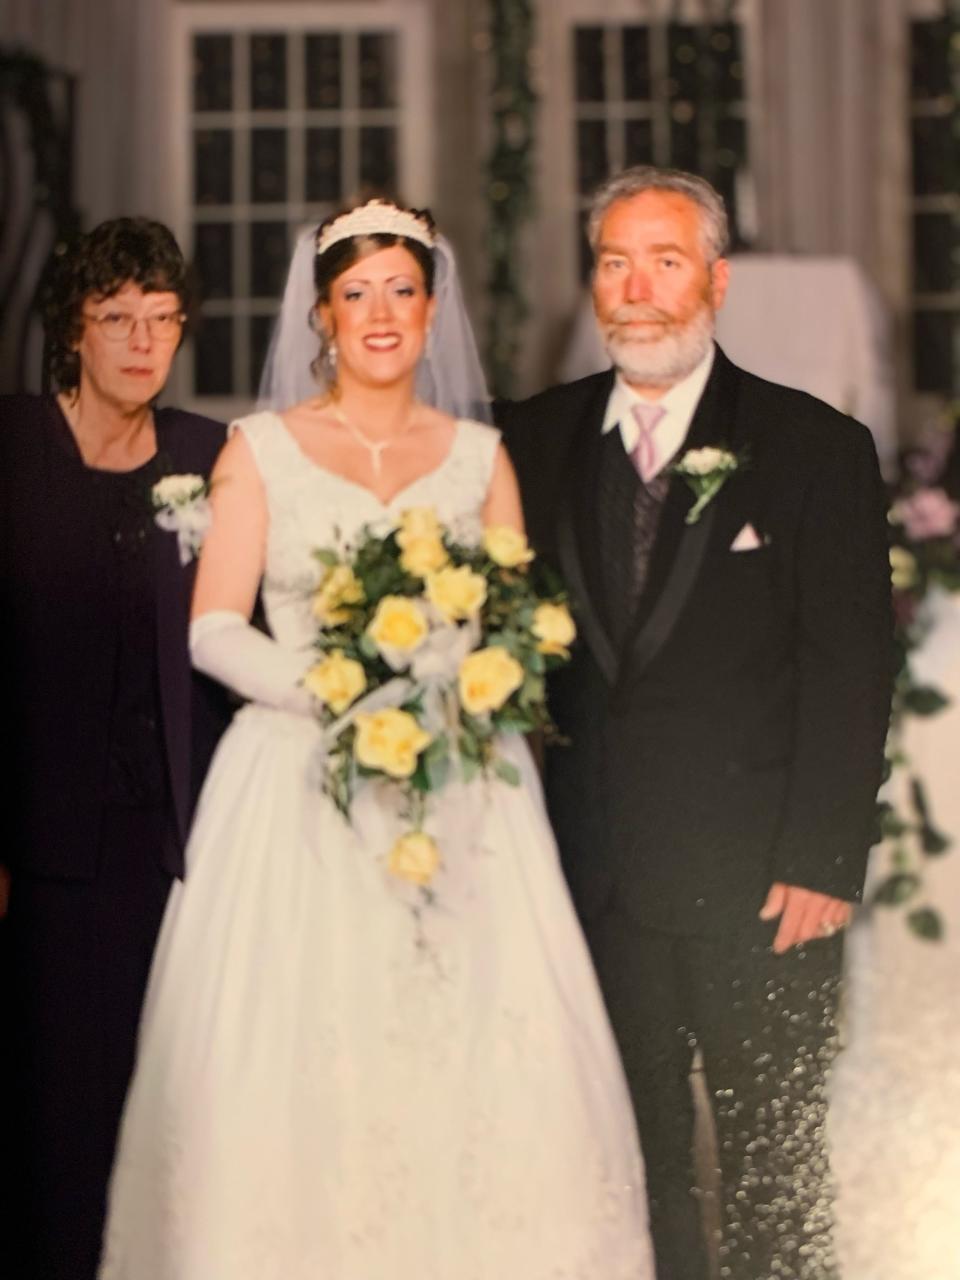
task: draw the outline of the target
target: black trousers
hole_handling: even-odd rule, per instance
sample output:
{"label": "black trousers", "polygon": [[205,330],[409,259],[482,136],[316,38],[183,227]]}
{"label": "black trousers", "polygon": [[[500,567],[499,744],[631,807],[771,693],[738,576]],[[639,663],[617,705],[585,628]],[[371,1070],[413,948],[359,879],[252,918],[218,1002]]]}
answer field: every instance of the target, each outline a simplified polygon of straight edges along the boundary
{"label": "black trousers", "polygon": [[107,1189],[119,1122],[132,1069],[140,1011],[154,947],[171,882],[159,864],[162,815],[154,811],[114,808],[107,812],[99,874],[93,882],[49,880],[15,872],[7,928],[7,1000],[13,1037],[8,1103],[14,1123],[9,1176],[11,1220],[4,1234],[17,1261],[9,1274],[19,1280],[94,1280],[99,1260]]}
{"label": "black trousers", "polygon": [[645,1161],[658,1280],[708,1280],[709,1268],[693,1159],[694,1106],[688,1079],[694,1051],[699,1046],[716,1127],[721,1201],[720,1275],[725,1280],[829,1280],[836,1275],[831,1239],[830,1178],[824,1138],[826,1072],[836,1049],[835,1018],[841,960],[840,938],[820,940],[778,957],[770,949],[776,926],[747,920],[738,937],[726,939],[685,938],[643,929],[612,909],[586,929],[630,1086]]}

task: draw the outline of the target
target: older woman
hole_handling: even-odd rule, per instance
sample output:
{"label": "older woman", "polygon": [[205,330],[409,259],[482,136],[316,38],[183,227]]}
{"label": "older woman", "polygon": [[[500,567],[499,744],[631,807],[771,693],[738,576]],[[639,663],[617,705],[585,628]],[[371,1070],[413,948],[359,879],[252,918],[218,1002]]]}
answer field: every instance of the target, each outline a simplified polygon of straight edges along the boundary
{"label": "older woman", "polygon": [[166,488],[195,493],[224,440],[223,426],[192,414],[155,407],[183,333],[187,274],[179,247],[165,226],[142,219],[118,219],[98,226],[57,261],[46,305],[45,325],[57,395],[0,399],[0,664],[7,741],[15,748],[4,780],[11,1010],[14,1032],[12,1113],[22,1122],[15,1166],[21,1246],[17,1280],[83,1280],[96,1272],[108,1175],[133,1052],[143,991],[170,884],[183,871],[183,849],[196,791],[227,715],[222,691],[190,671],[187,630],[200,497],[156,520],[153,486],[168,476]]}

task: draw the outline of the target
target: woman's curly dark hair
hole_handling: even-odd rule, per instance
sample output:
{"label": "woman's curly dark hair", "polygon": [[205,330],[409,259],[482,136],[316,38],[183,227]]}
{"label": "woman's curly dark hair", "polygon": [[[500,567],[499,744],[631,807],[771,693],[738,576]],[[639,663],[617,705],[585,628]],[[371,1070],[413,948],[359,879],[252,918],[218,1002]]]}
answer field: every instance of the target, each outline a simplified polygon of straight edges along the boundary
{"label": "woman's curly dark hair", "polygon": [[183,310],[188,311],[191,299],[187,264],[173,234],[164,224],[141,217],[125,217],[105,221],[55,254],[43,291],[42,313],[47,345],[50,376],[58,389],[67,392],[80,386],[80,359],[74,348],[83,332],[82,308],[87,299],[108,299],[127,284],[135,284],[145,292],[176,292]]}

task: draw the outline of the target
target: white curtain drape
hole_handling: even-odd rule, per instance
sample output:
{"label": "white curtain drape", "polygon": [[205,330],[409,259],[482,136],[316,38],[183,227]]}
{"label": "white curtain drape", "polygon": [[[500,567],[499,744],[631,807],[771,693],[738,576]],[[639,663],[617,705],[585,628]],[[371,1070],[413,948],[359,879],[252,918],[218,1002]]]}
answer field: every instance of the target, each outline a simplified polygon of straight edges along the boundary
{"label": "white curtain drape", "polygon": [[756,127],[752,136],[761,246],[775,251],[852,256],[867,271],[895,310],[902,310],[907,298],[909,167],[908,128],[909,0],[762,0],[756,11],[752,68]]}
{"label": "white curtain drape", "polygon": [[171,0],[0,0],[0,43],[5,49],[19,48],[34,54],[55,68],[77,76],[76,165],[76,199],[87,227],[108,217],[139,213],[165,217],[165,193],[169,188],[169,130],[165,123],[169,95],[166,60],[171,46],[167,28],[173,17]]}

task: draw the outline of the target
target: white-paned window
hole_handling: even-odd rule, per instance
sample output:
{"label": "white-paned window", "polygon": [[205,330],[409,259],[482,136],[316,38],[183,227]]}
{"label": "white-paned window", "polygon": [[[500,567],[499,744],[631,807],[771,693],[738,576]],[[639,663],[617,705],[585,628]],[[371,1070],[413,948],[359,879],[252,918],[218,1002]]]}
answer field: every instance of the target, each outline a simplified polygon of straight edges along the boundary
{"label": "white-paned window", "polygon": [[527,253],[538,283],[534,304],[546,341],[530,356],[527,375],[530,386],[561,374],[571,339],[571,328],[582,309],[590,256],[583,230],[589,194],[607,175],[628,164],[650,163],[690,168],[712,178],[737,212],[744,192],[749,194],[750,76],[758,0],[613,0],[543,0],[539,10],[543,67],[539,159],[539,208],[536,240],[531,239]]}
{"label": "white-paned window", "polygon": [[178,150],[179,230],[194,263],[202,304],[195,337],[182,357],[180,399],[217,416],[227,416],[249,406],[257,387],[296,232],[357,197],[384,193],[419,205],[430,203],[432,181],[429,29],[425,0],[359,0],[324,3],[207,3],[179,5],[177,22],[180,146]]}
{"label": "white-paned window", "polygon": [[[568,62],[573,110],[572,144],[580,225],[591,193],[610,173],[635,164],[653,164],[695,171],[710,179],[723,195],[736,227],[738,179],[746,171],[748,155],[744,37],[731,5],[704,4],[688,6],[669,19],[635,5],[632,17],[608,17],[594,6],[594,14],[571,15]],[[588,248],[578,226],[570,229],[579,246],[581,276],[589,272]]]}
{"label": "white-paned window", "polygon": [[952,59],[958,55],[951,47],[951,28],[942,4],[926,6],[926,11],[916,12],[910,26],[911,88],[912,222],[913,226],[912,301],[914,390],[950,398],[960,397],[960,157],[955,127],[958,108]]}

